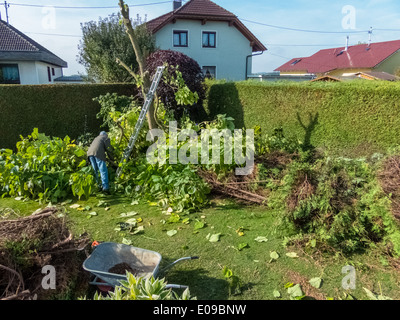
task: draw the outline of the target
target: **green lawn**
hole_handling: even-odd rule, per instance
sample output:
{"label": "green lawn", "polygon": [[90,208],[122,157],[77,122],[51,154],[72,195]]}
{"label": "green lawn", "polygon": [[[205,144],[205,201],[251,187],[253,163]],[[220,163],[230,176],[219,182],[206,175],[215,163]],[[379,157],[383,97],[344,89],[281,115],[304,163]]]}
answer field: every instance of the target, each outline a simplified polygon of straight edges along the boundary
{"label": "green lawn", "polygon": [[[92,197],[87,201],[74,201],[63,206],[72,231],[76,237],[86,232],[92,240],[117,242],[128,241],[134,246],[159,252],[163,256],[162,267],[179,258],[189,256],[199,256],[198,260],[185,261],[177,265],[165,275],[168,283],[189,285],[191,294],[199,299],[236,299],[253,300],[276,299],[272,293],[277,289],[282,295],[281,299],[290,299],[284,285],[290,282],[296,284],[300,283],[305,294],[316,299],[343,298],[345,292],[349,293],[357,299],[368,299],[363,287],[375,292],[396,299],[400,299],[400,277],[397,271],[387,263],[387,259],[379,253],[378,249],[362,254],[345,257],[339,254],[318,254],[305,251],[297,247],[285,248],[283,244],[284,234],[274,233],[276,220],[274,213],[263,207],[244,205],[225,199],[213,199],[210,207],[198,213],[181,216],[179,222],[169,223],[168,219],[172,216],[161,211],[159,207],[147,203],[131,204],[131,199],[116,195],[112,195],[102,198]],[[33,201],[24,202],[5,198],[0,200],[0,208],[12,208],[22,215],[30,214],[42,206]],[[139,220],[138,226],[144,226],[143,232],[133,235],[126,231],[115,231],[118,225],[132,217],[121,217],[121,213],[133,212],[138,212],[134,217]],[[342,288],[342,279],[347,275],[340,272],[345,265],[354,265],[356,272],[356,289],[346,291]],[[241,285],[241,293],[230,292],[229,283],[224,277],[222,270],[225,266],[232,270],[233,274],[239,278]],[[316,289],[307,282],[316,276],[323,279],[321,288]],[[79,211],[69,207],[76,202],[83,207],[89,206],[88,211]],[[221,234],[218,242],[210,242],[207,237],[208,235]],[[271,261],[270,254],[274,250],[280,255],[278,259]],[[206,223],[203,228],[195,230],[195,224],[199,221]],[[291,258],[286,256],[286,252],[297,252],[298,258]],[[109,209],[107,211],[104,206],[98,207],[99,201],[105,201]],[[265,237],[269,240],[265,242],[255,241],[256,237]],[[176,235],[170,236],[166,233],[171,230],[177,230]],[[94,211],[98,215],[89,215]]]}

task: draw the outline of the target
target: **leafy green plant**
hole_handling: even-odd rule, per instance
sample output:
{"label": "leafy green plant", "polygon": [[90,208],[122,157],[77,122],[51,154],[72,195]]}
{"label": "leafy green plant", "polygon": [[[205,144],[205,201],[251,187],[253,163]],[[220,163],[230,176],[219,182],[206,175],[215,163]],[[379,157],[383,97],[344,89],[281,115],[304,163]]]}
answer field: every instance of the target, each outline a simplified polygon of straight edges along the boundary
{"label": "leafy green plant", "polygon": [[242,288],[241,290],[242,285],[241,281],[239,277],[233,273],[233,271],[226,266],[225,266],[222,271],[223,275],[228,282],[229,282],[229,295],[237,295],[241,294],[242,290]]}
{"label": "leafy green plant", "polygon": [[80,197],[84,196],[88,198],[95,183],[89,167],[87,165],[85,150],[81,146],[77,145],[67,136],[63,139],[56,137],[52,139],[43,134],[39,133],[36,127],[32,134],[25,138],[21,137],[21,141],[17,143],[17,151],[15,154],[12,150],[4,149],[0,149],[0,192],[1,196],[24,197],[46,201],[57,202],[72,194]]}
{"label": "leafy green plant", "polygon": [[121,285],[115,287],[114,291],[109,293],[106,297],[96,292],[93,300],[194,300],[197,298],[191,296],[188,288],[180,295],[170,289],[167,288],[167,283],[164,279],[146,278],[141,277],[137,278],[127,271],[127,281],[121,281]]}

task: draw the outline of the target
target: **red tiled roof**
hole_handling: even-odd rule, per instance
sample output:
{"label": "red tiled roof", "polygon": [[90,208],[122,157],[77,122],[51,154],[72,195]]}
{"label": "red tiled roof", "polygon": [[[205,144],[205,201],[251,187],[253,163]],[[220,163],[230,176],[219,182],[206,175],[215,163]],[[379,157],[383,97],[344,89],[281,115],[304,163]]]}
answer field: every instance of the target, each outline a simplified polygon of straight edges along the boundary
{"label": "red tiled roof", "polygon": [[347,52],[344,47],[327,49],[321,50],[309,57],[291,59],[290,61],[275,69],[275,71],[287,72],[296,71],[304,71],[308,73],[325,73],[333,70],[340,69],[369,68],[373,68],[389,57],[400,49],[400,40],[386,42],[372,43],[368,46],[368,44],[362,44],[353,46],[349,46]]}
{"label": "red tiled roof", "polygon": [[207,16],[216,16],[237,17],[232,13],[230,12],[211,1],[207,0],[192,0],[187,3],[181,7],[176,11],[180,14],[199,15],[203,15],[206,13]]}
{"label": "red tiled roof", "polygon": [[263,44],[259,41],[237,17],[237,16],[209,0],[191,0],[177,9],[152,20],[147,22],[148,29],[153,33],[157,32],[169,23],[173,22],[176,19],[202,20],[223,21],[229,22],[237,28],[253,45],[253,51],[265,51],[267,50]]}

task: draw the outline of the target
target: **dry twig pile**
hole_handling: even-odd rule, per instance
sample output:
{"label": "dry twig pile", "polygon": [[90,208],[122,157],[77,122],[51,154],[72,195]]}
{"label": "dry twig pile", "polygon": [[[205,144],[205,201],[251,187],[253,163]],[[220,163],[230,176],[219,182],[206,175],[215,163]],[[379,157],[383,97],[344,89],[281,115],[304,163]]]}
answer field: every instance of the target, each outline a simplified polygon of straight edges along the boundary
{"label": "dry twig pile", "polygon": [[42,286],[42,279],[46,275],[42,273],[42,268],[47,265],[53,266],[56,270],[57,293],[68,287],[71,276],[77,274],[78,264],[74,263],[76,256],[76,251],[85,247],[88,242],[87,238],[75,241],[69,231],[63,218],[57,217],[58,208],[47,208],[29,216],[10,220],[8,215],[6,219],[0,217],[0,300],[27,299],[41,298],[46,293]]}

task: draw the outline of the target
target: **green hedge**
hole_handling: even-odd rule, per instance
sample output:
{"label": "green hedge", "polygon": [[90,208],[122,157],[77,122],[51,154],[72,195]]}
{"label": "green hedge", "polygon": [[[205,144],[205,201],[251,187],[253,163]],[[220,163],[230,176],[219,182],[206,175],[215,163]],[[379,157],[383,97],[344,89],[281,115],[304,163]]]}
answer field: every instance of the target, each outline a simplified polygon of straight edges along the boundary
{"label": "green hedge", "polygon": [[315,146],[324,148],[333,155],[352,156],[367,156],[377,152],[381,152],[394,145],[400,144],[400,83],[361,80],[357,81],[335,83],[317,82],[290,83],[286,82],[254,82],[250,81],[233,83],[227,82],[208,82],[208,100],[205,108],[211,118],[219,113],[224,113],[236,118],[236,126],[250,128],[256,125],[260,126],[264,132],[272,133],[273,129],[282,126],[286,134],[294,136],[303,141],[308,142]]}
{"label": "green hedge", "polygon": [[94,134],[98,133],[100,129],[101,121],[96,119],[96,115],[100,109],[100,105],[92,99],[110,92],[129,96],[135,94],[134,86],[129,84],[85,84],[83,85],[34,85],[30,86],[8,85],[0,85],[0,148],[15,148],[16,142],[20,140],[19,135],[28,136],[36,126],[40,132],[50,136],[63,137],[67,135],[74,139],[78,137],[86,131]]}

